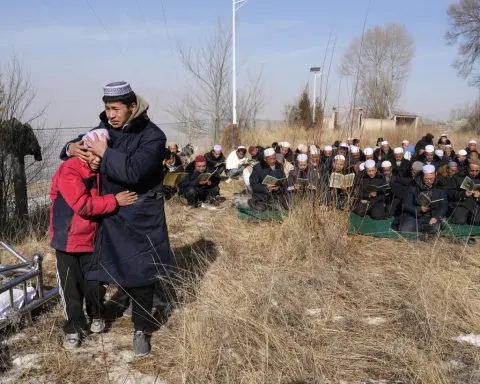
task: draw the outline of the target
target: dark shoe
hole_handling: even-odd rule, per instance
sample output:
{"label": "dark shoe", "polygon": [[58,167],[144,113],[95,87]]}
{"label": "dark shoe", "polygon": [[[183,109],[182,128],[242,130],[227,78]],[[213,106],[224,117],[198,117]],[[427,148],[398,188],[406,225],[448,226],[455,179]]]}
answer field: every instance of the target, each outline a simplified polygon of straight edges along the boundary
{"label": "dark shoe", "polygon": [[135,356],[145,356],[149,354],[151,349],[150,338],[151,340],[151,335],[145,333],[144,331],[136,330],[135,332],[134,330],[133,343],[133,351]]}

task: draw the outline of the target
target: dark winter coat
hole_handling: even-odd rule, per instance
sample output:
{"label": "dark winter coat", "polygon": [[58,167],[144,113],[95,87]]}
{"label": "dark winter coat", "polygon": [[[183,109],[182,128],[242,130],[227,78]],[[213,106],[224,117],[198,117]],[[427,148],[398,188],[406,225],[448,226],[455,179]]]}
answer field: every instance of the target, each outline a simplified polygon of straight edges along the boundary
{"label": "dark winter coat", "polygon": [[180,187],[181,194],[185,194],[189,189],[194,188],[202,191],[206,191],[214,188],[218,186],[220,182],[219,172],[212,173],[210,179],[211,185],[205,184],[199,184],[197,180],[200,174],[197,170],[194,169],[190,171]]}
{"label": "dark winter coat", "polygon": [[[448,203],[446,191],[444,188],[439,187],[436,183],[430,188],[424,185],[421,175],[415,179],[415,181],[406,189],[405,198],[403,204],[403,215],[409,215],[415,218],[422,216],[434,217],[440,219],[446,216],[448,209]],[[422,192],[426,193],[432,201],[441,200],[433,203],[432,203],[430,211],[426,213],[421,212],[420,206],[417,201],[419,196]]]}
{"label": "dark winter coat", "polygon": [[250,186],[252,190],[252,197],[249,204],[254,208],[263,211],[269,208],[286,208],[286,198],[287,180],[280,182],[280,188],[275,191],[269,192],[266,186],[262,184],[264,178],[268,175],[272,176],[278,179],[285,179],[286,177],[283,166],[277,163],[273,169],[265,163],[263,162],[254,166],[250,177]]}
{"label": "dark winter coat", "polygon": [[374,160],[379,164],[384,161],[390,161],[393,165],[394,159],[394,152],[391,147],[387,152],[384,152],[382,148],[377,148],[374,152]]}
{"label": "dark winter coat", "polygon": [[392,166],[392,172],[396,175],[402,177],[411,173],[411,163],[408,159],[402,158],[400,165],[397,165],[397,161],[393,159]]}
{"label": "dark winter coat", "polygon": [[206,160],[207,172],[211,173],[217,169],[219,170],[217,171],[219,175],[224,171],[226,166],[225,164],[226,160],[222,152],[219,157],[217,157],[213,156],[212,151],[204,154],[204,156]]}

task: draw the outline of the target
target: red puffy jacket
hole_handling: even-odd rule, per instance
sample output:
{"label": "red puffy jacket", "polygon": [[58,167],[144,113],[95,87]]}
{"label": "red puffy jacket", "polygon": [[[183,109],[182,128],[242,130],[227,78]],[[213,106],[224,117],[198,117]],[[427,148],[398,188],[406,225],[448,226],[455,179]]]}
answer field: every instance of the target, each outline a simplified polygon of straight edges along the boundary
{"label": "red puffy jacket", "polygon": [[92,171],[87,164],[75,158],[70,158],[63,162],[53,177],[50,193],[51,202],[50,215],[50,236],[51,246],[55,249],[67,252],[77,253],[84,252],[93,252],[95,236],[100,216],[114,212],[117,208],[117,203],[114,194],[100,196],[99,185],[99,174]]}

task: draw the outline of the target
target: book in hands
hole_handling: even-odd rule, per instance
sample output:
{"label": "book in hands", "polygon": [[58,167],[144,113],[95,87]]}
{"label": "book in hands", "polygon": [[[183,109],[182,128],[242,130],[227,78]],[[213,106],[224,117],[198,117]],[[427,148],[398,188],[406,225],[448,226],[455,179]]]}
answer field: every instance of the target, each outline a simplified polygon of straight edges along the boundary
{"label": "book in hands", "polygon": [[429,195],[423,192],[421,192],[417,198],[417,202],[419,206],[428,207],[432,204],[441,201],[445,199],[441,198],[443,199],[431,200],[431,199]]}
{"label": "book in hands", "polygon": [[330,188],[342,189],[351,188],[353,185],[355,178],[355,173],[351,173],[344,175],[340,173],[334,172],[333,172],[330,177],[330,185],[329,183]]}
{"label": "book in hands", "polygon": [[366,189],[368,193],[377,192],[382,189],[385,188],[389,187],[389,184],[387,184],[379,186],[375,185],[368,185],[367,184]]}
{"label": "book in hands", "polygon": [[269,175],[267,175],[262,182],[263,185],[279,185],[281,181],[286,180],[286,178],[283,178],[279,179],[273,176]]}
{"label": "book in hands", "polygon": [[473,180],[470,177],[466,176],[461,185],[460,188],[468,192],[471,192],[480,191],[480,184],[475,184]]}
{"label": "book in hands", "polygon": [[199,183],[204,183],[209,181],[212,175],[212,173],[205,172],[198,175],[196,182]]}
{"label": "book in hands", "polygon": [[188,173],[181,172],[175,173],[169,172],[165,174],[163,182],[163,186],[168,187],[173,187],[182,183],[185,179],[188,174]]}

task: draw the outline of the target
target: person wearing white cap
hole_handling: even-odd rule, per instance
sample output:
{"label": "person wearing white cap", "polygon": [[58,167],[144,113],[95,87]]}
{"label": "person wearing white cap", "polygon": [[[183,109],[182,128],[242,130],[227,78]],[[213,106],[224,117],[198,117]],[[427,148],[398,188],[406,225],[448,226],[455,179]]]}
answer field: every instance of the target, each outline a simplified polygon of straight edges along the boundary
{"label": "person wearing white cap", "polygon": [[338,147],[336,153],[336,155],[341,155],[346,156],[349,148],[348,144],[344,142],[341,142]]}
{"label": "person wearing white cap", "polygon": [[322,152],[322,164],[326,163],[329,159],[330,161],[333,155],[333,147],[329,145],[328,145],[326,146],[325,146]]}
{"label": "person wearing white cap", "polygon": [[476,186],[480,185],[480,160],[477,158],[472,158],[469,162],[466,175],[472,180],[474,186],[473,191],[462,188],[462,184],[465,179],[463,175],[461,177],[457,176],[449,180],[456,180],[456,188],[452,192],[451,188],[452,184],[447,184],[449,188],[449,198],[453,211],[451,217],[451,221],[456,224],[465,224],[480,225],[480,209],[479,205],[480,191],[475,188]]}
{"label": "person wearing white cap", "polygon": [[418,155],[422,155],[427,145],[433,145],[433,140],[434,136],[430,133],[428,133],[424,136],[416,143],[414,152]]}
{"label": "person wearing white cap", "polygon": [[443,133],[440,137],[437,144],[438,148],[443,149],[444,149],[445,145],[451,144],[451,142],[448,138],[448,135],[445,133]]}
{"label": "person wearing white cap", "polygon": [[216,171],[220,176],[226,170],[225,165],[226,167],[226,160],[224,155],[222,151],[222,145],[216,144],[210,152],[205,153],[204,157],[205,157],[207,165],[207,172],[211,173]]}
{"label": "person wearing white cap", "polygon": [[307,146],[308,145],[303,144],[299,144],[297,148],[297,154],[307,154],[309,149]]}
{"label": "person wearing white cap", "polygon": [[365,160],[373,160],[374,155],[374,151],[373,148],[368,147],[366,148],[365,148],[363,152]]}
{"label": "person wearing white cap", "polygon": [[468,159],[467,158],[468,154],[466,150],[464,149],[462,149],[458,151],[457,156],[455,160],[457,163],[459,168],[459,172],[462,174],[465,174],[467,170]]}
{"label": "person wearing white cap", "polygon": [[[416,180],[416,183],[412,184],[406,192],[403,207],[403,214],[401,218],[400,229],[401,232],[419,232],[425,234],[436,234],[440,229],[441,220],[447,215],[448,209],[448,201],[446,191],[443,187],[438,186],[436,182],[436,171],[435,166],[428,164],[423,166],[422,171],[422,176]],[[423,235],[421,239],[426,239]]]}
{"label": "person wearing white cap", "polygon": [[410,144],[408,140],[403,140],[402,142],[402,146],[401,146],[404,151],[404,158],[410,162],[413,154],[413,150],[410,150]]}
{"label": "person wearing white cap", "polygon": [[386,217],[385,210],[385,202],[384,198],[385,186],[385,181],[377,172],[377,167],[374,160],[367,160],[364,164],[365,170],[359,184],[359,189],[356,195],[356,202],[353,211],[356,214],[362,217],[368,216],[376,220],[381,220]]}
{"label": "person wearing white cap", "polygon": [[438,160],[436,159],[435,158],[435,147],[432,145],[426,145],[424,149],[423,155],[419,158],[424,164],[429,165],[427,164],[434,165],[436,169],[440,165]]}
{"label": "person wearing white cap", "polygon": [[285,161],[289,162],[293,164],[294,162],[294,154],[292,150],[291,149],[291,144],[288,142],[282,142],[280,146],[280,152],[284,157]]}
{"label": "person wearing white cap", "polygon": [[[104,140],[86,140],[89,150],[102,158],[100,172],[101,176],[102,196],[127,189],[139,192],[139,197],[135,204],[135,209],[121,208],[101,221],[96,237],[92,268],[87,275],[87,279],[120,285],[131,298],[133,307],[132,320],[134,329],[133,348],[135,355],[147,355],[150,351],[150,337],[152,330],[151,314],[155,283],[168,271],[173,262],[164,209],[163,188],[163,162],[165,158],[166,138],[162,130],[149,119],[147,112],[149,105],[143,98],[134,93],[129,83],[122,81],[106,84],[103,99],[105,109],[100,116],[100,126],[109,130],[112,139],[109,147]],[[78,142],[65,148],[62,152],[62,158],[69,154],[81,159],[81,152],[78,148]]]}
{"label": "person wearing white cap", "polygon": [[411,165],[409,161],[404,157],[404,149],[401,147],[397,147],[394,148],[394,152],[393,173],[401,177],[405,177],[409,173]]}
{"label": "person wearing white cap", "polygon": [[302,198],[306,196],[307,189],[309,185],[309,169],[308,156],[305,154],[298,154],[296,164],[294,169],[289,175],[289,190],[294,191],[301,194]]}
{"label": "person wearing white cap", "polygon": [[235,178],[241,174],[246,166],[248,161],[246,157],[247,150],[245,146],[241,145],[237,147],[237,149],[233,151],[227,156],[226,161],[226,172],[229,179],[225,182],[231,182],[233,178]]}
{"label": "person wearing white cap", "polygon": [[392,148],[390,146],[388,141],[385,140],[380,143],[380,147],[375,150],[374,155],[374,160],[381,163],[382,162],[386,160],[393,161],[394,157]]}
{"label": "person wearing white cap", "polygon": [[473,140],[473,139],[469,141],[466,150],[468,154],[469,154],[474,151],[477,151],[477,144],[476,140]]}
{"label": "person wearing white cap", "polygon": [[268,209],[276,210],[281,209],[287,209],[286,193],[287,189],[287,179],[283,165],[277,161],[277,156],[282,156],[281,154],[277,154],[273,148],[266,148],[263,152],[263,161],[255,165],[250,176],[250,187],[252,191],[252,197],[250,200],[250,204],[254,209],[262,212]]}
{"label": "person wearing white cap", "polygon": [[360,149],[356,146],[352,145],[348,154],[348,157],[347,172],[358,172],[358,168],[361,161],[361,153]]}

